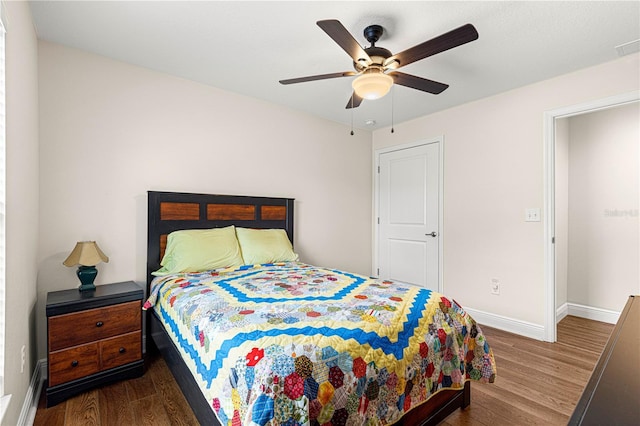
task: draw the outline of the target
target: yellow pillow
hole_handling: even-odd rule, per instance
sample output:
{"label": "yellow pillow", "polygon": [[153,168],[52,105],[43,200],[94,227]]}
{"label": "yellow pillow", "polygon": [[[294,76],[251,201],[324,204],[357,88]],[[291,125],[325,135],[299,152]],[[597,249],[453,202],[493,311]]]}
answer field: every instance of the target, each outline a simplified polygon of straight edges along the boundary
{"label": "yellow pillow", "polygon": [[298,260],[298,255],[294,253],[292,245],[286,233],[283,229],[267,229],[263,230],[243,228],[237,227],[236,232],[245,264],[258,264],[279,262],[292,261]]}
{"label": "yellow pillow", "polygon": [[201,230],[186,230],[174,231],[168,235],[166,251],[161,263],[162,268],[152,274],[158,276],[186,272],[198,272],[220,268],[240,266],[244,264],[236,235],[234,226]]}

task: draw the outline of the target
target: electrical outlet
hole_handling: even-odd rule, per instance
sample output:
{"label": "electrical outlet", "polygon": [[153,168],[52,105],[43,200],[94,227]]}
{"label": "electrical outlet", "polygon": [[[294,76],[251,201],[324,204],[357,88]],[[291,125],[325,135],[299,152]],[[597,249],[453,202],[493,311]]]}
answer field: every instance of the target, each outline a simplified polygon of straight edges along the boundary
{"label": "electrical outlet", "polygon": [[21,349],[21,373],[25,373],[24,372],[26,361],[26,347],[24,344]]}
{"label": "electrical outlet", "polygon": [[491,287],[490,285],[491,294],[495,295],[499,295],[500,293],[500,283],[498,279],[496,278],[492,278],[491,281]]}

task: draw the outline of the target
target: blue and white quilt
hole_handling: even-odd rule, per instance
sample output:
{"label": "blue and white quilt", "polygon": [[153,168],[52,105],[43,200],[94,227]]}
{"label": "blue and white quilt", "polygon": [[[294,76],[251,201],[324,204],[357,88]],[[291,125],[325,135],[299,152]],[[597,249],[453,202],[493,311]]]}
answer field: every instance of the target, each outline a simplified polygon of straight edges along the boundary
{"label": "blue and white quilt", "polygon": [[336,270],[321,268],[298,262],[289,262],[159,277],[152,282],[150,296],[143,308],[153,308],[161,319],[222,425],[387,425],[398,421],[403,414],[423,403],[440,389],[460,389],[468,379],[493,383],[496,373],[493,354],[479,326],[453,299],[417,286],[371,278]]}

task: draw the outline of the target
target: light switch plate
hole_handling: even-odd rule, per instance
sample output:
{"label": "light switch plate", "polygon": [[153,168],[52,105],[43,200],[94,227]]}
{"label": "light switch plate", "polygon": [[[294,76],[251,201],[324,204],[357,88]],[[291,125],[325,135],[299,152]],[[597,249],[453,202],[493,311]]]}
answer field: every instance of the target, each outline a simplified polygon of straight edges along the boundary
{"label": "light switch plate", "polygon": [[540,208],[527,208],[525,211],[525,221],[528,222],[540,222]]}

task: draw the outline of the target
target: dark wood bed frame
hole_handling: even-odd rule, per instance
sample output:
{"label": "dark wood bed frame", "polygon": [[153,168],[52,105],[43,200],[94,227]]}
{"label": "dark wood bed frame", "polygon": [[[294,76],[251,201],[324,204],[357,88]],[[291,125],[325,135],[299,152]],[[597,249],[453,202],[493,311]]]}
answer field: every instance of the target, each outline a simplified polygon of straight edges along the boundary
{"label": "dark wood bed frame", "polygon": [[[166,247],[166,238],[170,232],[183,229],[205,229],[233,225],[243,227],[261,229],[277,228],[285,230],[293,244],[293,234],[294,200],[289,198],[277,198],[164,192],[148,191],[147,294],[152,277],[151,273],[160,268],[160,261]],[[199,421],[203,425],[220,425],[210,405],[205,399],[196,382],[177,349],[153,310],[149,310],[147,318],[147,333],[162,355]],[[424,426],[437,424],[458,408],[466,408],[470,403],[470,384],[468,380],[462,390],[444,390],[435,394],[425,403],[409,412],[396,424],[410,426],[419,425]]]}

